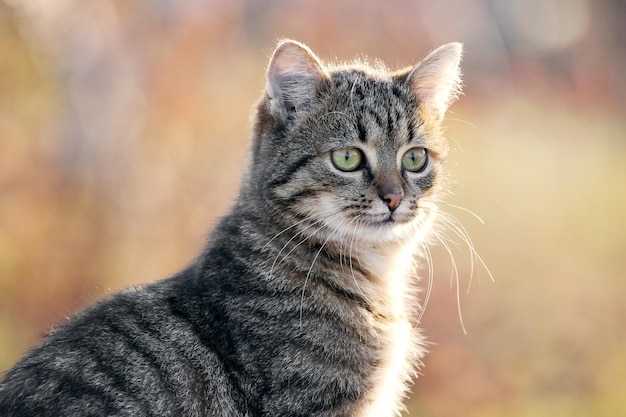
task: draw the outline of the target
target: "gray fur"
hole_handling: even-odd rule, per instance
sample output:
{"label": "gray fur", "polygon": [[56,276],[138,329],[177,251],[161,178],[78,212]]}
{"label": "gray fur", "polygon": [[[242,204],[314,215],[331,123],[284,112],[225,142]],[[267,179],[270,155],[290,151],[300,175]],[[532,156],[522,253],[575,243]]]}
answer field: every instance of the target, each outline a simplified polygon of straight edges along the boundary
{"label": "gray fur", "polygon": [[[424,352],[422,336],[416,328],[419,309],[415,258],[419,257],[435,215],[447,146],[440,131],[440,114],[458,93],[459,44],[446,45],[433,53],[424,64],[395,73],[358,64],[334,67],[324,66],[305,46],[289,40],[280,43],[268,68],[268,89],[257,105],[249,167],[233,210],[217,225],[203,253],[188,268],[168,279],[121,293],[100,302],[62,324],[11,369],[0,384],[0,416],[286,416],[392,416],[400,412],[403,396]],[[340,172],[330,162],[331,151],[351,147],[361,148],[366,162],[355,172]],[[402,152],[413,147],[427,147],[428,163],[421,172],[408,172],[400,167]],[[392,190],[403,198],[393,209],[384,198]]]}

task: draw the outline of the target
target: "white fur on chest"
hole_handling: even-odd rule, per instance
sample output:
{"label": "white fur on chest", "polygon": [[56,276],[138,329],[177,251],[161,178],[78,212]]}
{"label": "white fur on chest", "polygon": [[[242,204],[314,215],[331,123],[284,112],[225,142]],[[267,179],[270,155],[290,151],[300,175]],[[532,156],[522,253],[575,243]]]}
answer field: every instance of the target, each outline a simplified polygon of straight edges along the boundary
{"label": "white fur on chest", "polygon": [[372,289],[378,293],[369,295],[376,300],[382,317],[375,320],[376,331],[381,345],[381,362],[373,378],[373,388],[368,394],[364,406],[357,415],[361,417],[390,417],[399,414],[403,408],[402,401],[407,391],[407,386],[413,376],[417,362],[424,355],[424,349],[419,340],[419,334],[409,319],[417,308],[416,285],[414,274],[414,247],[409,245],[386,251],[374,250],[368,253],[359,253],[359,257],[364,266],[376,277],[376,282]]}

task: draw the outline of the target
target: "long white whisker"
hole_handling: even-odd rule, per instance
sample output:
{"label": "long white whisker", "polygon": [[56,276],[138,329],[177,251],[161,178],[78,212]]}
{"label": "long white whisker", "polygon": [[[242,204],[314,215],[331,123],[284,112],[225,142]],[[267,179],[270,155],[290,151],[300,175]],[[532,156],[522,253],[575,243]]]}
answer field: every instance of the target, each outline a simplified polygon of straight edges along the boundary
{"label": "long white whisker", "polygon": [[[323,219],[319,219],[305,227],[297,233],[296,233],[285,243],[276,256],[274,260],[270,269],[269,275],[271,276],[277,264],[279,264],[283,261],[298,247],[307,240],[311,236],[307,236],[301,241],[297,244],[285,255],[281,259],[279,263],[278,261],[279,257],[288,245],[296,238],[300,235],[304,235],[307,230],[323,222]],[[311,215],[291,226],[285,229],[280,233],[274,236],[272,240],[287,230],[299,225],[303,223],[303,221],[311,220],[313,218],[318,216]],[[334,212],[329,210],[329,216],[333,215],[339,212],[338,210]],[[315,233],[322,229],[323,225],[315,231]],[[322,213],[323,216],[327,213]],[[269,242],[264,246],[265,248]]]}
{"label": "long white whisker", "polygon": [[434,235],[439,241],[445,249],[449,256],[451,262],[450,285],[451,290],[453,286],[453,282],[455,277],[458,284],[459,278],[459,274],[457,266],[456,261],[453,255],[452,250],[446,241],[439,233],[435,232]]}
{"label": "long white whisker", "polygon": [[[467,291],[469,294],[474,273],[476,261],[481,264],[493,282],[494,278],[491,272],[482,258],[476,250],[473,242],[467,230],[459,220],[452,214],[448,212],[439,211],[438,221],[440,225],[445,227],[440,232],[449,231],[456,236],[466,245],[470,252],[470,276]],[[456,295],[458,316],[464,334],[467,334],[462,315],[460,291],[460,281],[459,272],[450,244],[458,248],[460,245],[444,233],[443,234],[436,230],[434,235],[439,241],[448,253],[452,265],[450,286],[452,287],[456,281],[455,291]],[[484,224],[484,220],[470,210],[453,204],[445,203],[447,206],[461,210],[471,215],[481,223]],[[436,206],[431,206],[427,203],[422,203],[422,209],[436,211]]]}
{"label": "long white whisker", "polygon": [[[301,232],[295,235],[290,241],[296,237],[301,234],[304,235],[304,238],[291,248],[280,260],[279,264],[289,257],[296,249],[312,237],[316,233],[323,229],[326,225],[322,225],[315,229],[313,233],[309,235],[305,235],[304,232],[309,228],[322,222],[322,220],[319,220],[314,223],[308,226]],[[276,260],[280,254],[276,258],[274,263],[276,263]],[[283,249],[286,247],[284,245]],[[281,251],[282,253],[282,248]]]}
{"label": "long white whisker", "polygon": [[316,261],[321,253],[325,246],[339,228],[339,227],[343,225],[344,221],[342,218],[340,222],[333,230],[325,240],[316,254],[313,259],[310,267],[306,275],[304,283],[302,289],[301,293],[300,316],[300,324],[302,323],[302,319],[304,299],[306,285]]}
{"label": "long white whisker", "polygon": [[427,244],[423,244],[425,258],[427,262],[428,270],[428,280],[426,292],[422,306],[419,314],[417,319],[416,326],[420,324],[423,317],[431,295],[434,282],[434,267],[431,253]]}
{"label": "long white whisker", "polygon": [[484,137],[482,138],[486,138],[488,137],[484,131],[475,124],[463,119],[449,117],[445,117],[447,121],[455,121],[464,123],[475,129]]}
{"label": "long white whisker", "polygon": [[447,251],[449,255],[451,262],[452,267],[451,270],[450,285],[450,289],[452,289],[454,281],[456,284],[455,288],[456,290],[457,308],[459,320],[464,334],[467,334],[463,319],[460,298],[459,290],[460,286],[459,275],[458,269],[452,252],[449,246],[442,237],[442,236],[437,233],[434,234]]}
{"label": "long white whisker", "polygon": [[485,221],[479,216],[474,212],[468,209],[461,206],[456,205],[448,203],[443,203],[446,205],[463,211],[471,215],[476,219],[482,224],[485,224]]}
{"label": "long white whisker", "polygon": [[456,289],[457,309],[460,322],[462,329],[464,334],[467,335],[467,331],[465,327],[462,315],[461,307],[460,294],[460,285],[459,283],[458,276],[457,274]]}
{"label": "long white whisker", "polygon": [[[363,267],[363,265],[360,259],[359,254],[358,245],[356,248],[355,255],[357,262],[359,265],[359,266]],[[361,223],[361,221],[357,219],[357,227],[360,227]]]}
{"label": "long white whisker", "polygon": [[261,251],[265,250],[268,245],[279,236],[284,233],[293,228],[309,220],[315,216],[311,215],[297,222],[292,225],[285,228],[275,235],[262,247]]}
{"label": "long white whisker", "polygon": [[474,266],[476,255],[473,243],[469,237],[469,235],[466,230],[455,217],[447,213],[442,213],[441,218],[442,223],[446,225],[450,231],[451,231],[461,239],[466,245],[470,251],[470,275],[468,285],[468,293],[471,286],[473,280],[474,272]]}
{"label": "long white whisker", "polygon": [[441,216],[442,221],[443,220],[453,233],[460,237],[466,244],[470,250],[472,255],[472,274],[473,272],[473,259],[477,260],[487,272],[492,282],[496,282],[490,270],[482,258],[475,249],[475,247],[470,237],[468,232],[458,219],[449,213],[443,213],[445,215]]}
{"label": "long white whisker", "polygon": [[[277,264],[279,258],[282,253],[292,241],[302,234],[307,230],[312,227],[321,222],[321,220],[319,220],[307,226],[297,233],[292,236],[282,247],[278,253],[275,257],[270,270],[269,275],[272,276],[273,271]],[[281,262],[296,248],[302,243],[308,239],[306,236],[305,239],[296,245],[281,259]]]}
{"label": "long white whisker", "polygon": [[[356,287],[367,303],[367,304],[371,304],[364,292],[361,288],[355,275],[353,265],[352,258],[352,254],[353,246],[356,235],[356,233],[353,233],[350,241],[350,245],[348,257],[350,270],[352,277]],[[362,216],[360,214],[350,221],[349,227],[356,222],[357,224],[355,227],[358,227],[358,219]]]}

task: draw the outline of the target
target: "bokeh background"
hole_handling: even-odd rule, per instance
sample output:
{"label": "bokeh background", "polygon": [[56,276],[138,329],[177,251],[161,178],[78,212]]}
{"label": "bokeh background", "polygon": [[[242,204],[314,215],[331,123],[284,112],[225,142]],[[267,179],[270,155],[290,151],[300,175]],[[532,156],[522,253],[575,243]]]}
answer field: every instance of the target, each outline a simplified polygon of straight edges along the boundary
{"label": "bokeh background", "polygon": [[[477,262],[471,277],[471,251],[451,232],[452,253],[459,271],[458,288],[447,250],[434,248],[435,282],[422,327],[434,344],[408,403],[410,416],[626,416],[626,283],[624,271],[626,239],[626,3],[622,0],[395,0],[391,1],[217,0],[0,0],[0,374],[6,370],[56,323],[104,295],[121,288],[162,278],[180,269],[200,251],[210,229],[232,203],[247,161],[250,108],[263,89],[265,67],[278,37],[292,37],[306,43],[325,60],[377,57],[392,67],[412,65],[437,45],[454,40],[465,42],[465,95],[452,108],[446,123],[453,150],[449,167],[455,181],[445,210],[463,222],[477,250],[496,280]],[[478,214],[482,222],[459,206]]]}

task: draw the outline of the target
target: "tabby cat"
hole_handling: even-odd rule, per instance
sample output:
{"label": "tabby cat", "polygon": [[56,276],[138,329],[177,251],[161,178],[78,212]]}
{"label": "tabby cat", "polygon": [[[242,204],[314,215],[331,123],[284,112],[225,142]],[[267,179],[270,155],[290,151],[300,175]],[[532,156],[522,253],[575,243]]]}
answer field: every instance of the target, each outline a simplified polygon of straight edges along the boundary
{"label": "tabby cat", "polygon": [[443,190],[442,175],[448,147],[440,126],[447,108],[460,92],[461,44],[451,43],[438,48],[416,66],[391,73],[380,64],[324,65],[305,45],[287,39],[278,44],[268,67],[266,89],[256,106],[250,155],[237,202],[215,229],[204,251],[193,263],[173,277],[114,295],[69,319],[7,372],[0,386],[0,416],[272,416],[346,416],[393,417],[402,411],[402,400],[425,352],[423,337],[417,327],[420,310],[416,260],[422,255],[437,212],[436,203]]}

